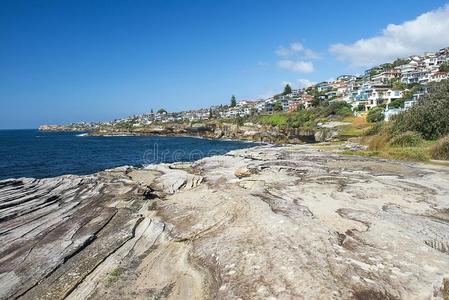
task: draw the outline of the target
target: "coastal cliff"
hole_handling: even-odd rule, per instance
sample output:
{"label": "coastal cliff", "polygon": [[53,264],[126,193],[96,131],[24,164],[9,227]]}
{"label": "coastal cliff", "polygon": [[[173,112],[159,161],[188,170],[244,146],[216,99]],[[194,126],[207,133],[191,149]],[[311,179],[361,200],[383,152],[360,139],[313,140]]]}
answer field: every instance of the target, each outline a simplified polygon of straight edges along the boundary
{"label": "coastal cliff", "polygon": [[90,136],[116,136],[129,135],[133,136],[144,135],[195,136],[211,139],[230,139],[248,141],[274,143],[280,144],[285,143],[295,144],[306,143],[325,140],[326,136],[323,137],[323,132],[318,130],[295,128],[280,128],[276,126],[266,126],[250,123],[239,125],[227,123],[206,123],[184,124],[175,124],[152,125],[130,128],[117,128],[109,127],[92,129],[80,127],[44,125],[40,126],[39,130],[43,131],[68,132],[73,131],[75,132],[88,131]]}
{"label": "coastal cliff", "polygon": [[0,298],[41,299],[121,299],[125,298],[150,299],[447,299],[449,293],[449,171],[441,167],[350,156],[320,151],[306,145],[285,146],[263,146],[230,152],[226,155],[205,158],[194,163],[158,164],[142,169],[123,167],[87,176],[63,176],[41,180],[24,178],[0,181]]}

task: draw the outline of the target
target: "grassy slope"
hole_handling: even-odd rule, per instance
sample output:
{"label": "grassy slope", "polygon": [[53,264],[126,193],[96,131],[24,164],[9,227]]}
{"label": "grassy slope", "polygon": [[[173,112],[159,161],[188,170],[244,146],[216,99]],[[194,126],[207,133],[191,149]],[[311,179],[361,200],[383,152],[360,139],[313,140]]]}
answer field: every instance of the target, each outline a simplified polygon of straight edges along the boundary
{"label": "grassy slope", "polygon": [[385,146],[379,149],[375,150],[369,150],[345,151],[341,154],[351,155],[372,156],[390,159],[394,159],[414,161],[427,161],[431,159],[430,150],[431,146],[436,142],[433,141],[427,141],[420,146],[412,147],[405,147],[385,145]]}
{"label": "grassy slope", "polygon": [[372,125],[366,122],[366,114],[358,117],[347,117],[342,120],[344,122],[350,122],[351,124],[352,125],[341,126],[340,128],[341,130],[338,135],[339,138],[344,139],[359,137],[363,136],[366,131],[367,130],[372,127]]}
{"label": "grassy slope", "polygon": [[[427,161],[431,159],[430,148],[436,143],[433,141],[426,141],[421,145],[414,147],[409,147],[393,146],[388,144],[388,140],[387,139],[375,145],[375,147],[370,147],[366,150],[346,150],[340,153],[347,155],[355,155],[379,157],[383,158],[416,161]],[[342,121],[351,122],[351,125],[344,126],[340,127],[341,130],[338,136],[341,139],[356,138],[357,141],[363,145],[370,146],[373,139],[378,138],[378,136],[370,137],[365,136],[366,131],[372,127],[372,125],[366,121],[366,114],[359,117],[348,117]],[[339,146],[339,143],[335,143],[329,147]]]}

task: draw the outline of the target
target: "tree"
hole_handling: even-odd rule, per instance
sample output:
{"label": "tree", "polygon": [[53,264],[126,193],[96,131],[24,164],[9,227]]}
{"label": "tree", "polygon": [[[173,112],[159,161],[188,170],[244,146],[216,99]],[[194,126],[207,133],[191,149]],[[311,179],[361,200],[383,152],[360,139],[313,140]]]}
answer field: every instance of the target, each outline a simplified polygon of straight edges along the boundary
{"label": "tree", "polygon": [[431,91],[430,93],[420,97],[416,104],[415,104],[405,112],[400,114],[395,117],[391,130],[394,132],[399,132],[414,131],[418,132],[426,139],[436,139],[449,133],[449,81],[442,81],[439,83],[434,83],[430,85]]}
{"label": "tree", "polygon": [[352,114],[351,105],[344,101],[335,101],[331,102],[327,101],[323,101],[321,105],[317,111],[321,116],[326,117],[332,115],[346,116]]}
{"label": "tree", "polygon": [[364,104],[360,104],[355,108],[356,109],[354,110],[358,112],[365,111],[365,109],[366,109]]}
{"label": "tree", "polygon": [[449,62],[444,62],[444,63],[440,65],[439,70],[441,72],[449,72]]}
{"label": "tree", "polygon": [[407,64],[408,62],[408,60],[406,59],[401,59],[400,58],[396,59],[392,64],[392,67],[396,67]]}
{"label": "tree", "polygon": [[168,112],[164,109],[162,108],[160,109],[159,109],[157,113],[160,114],[165,114]]}
{"label": "tree", "polygon": [[213,114],[212,109],[211,107],[209,110],[209,119],[213,118]]}
{"label": "tree", "polygon": [[288,84],[286,84],[284,88],[283,96],[284,95],[290,94],[292,93],[292,89],[290,85]]}
{"label": "tree", "polygon": [[153,109],[151,107],[151,114],[153,114]]}
{"label": "tree", "polygon": [[394,90],[404,90],[406,87],[407,86],[398,79],[396,79],[392,81],[392,86]]}
{"label": "tree", "polygon": [[380,64],[380,68],[383,70],[387,70],[392,68],[393,66],[393,64],[389,63],[385,63],[381,65]]}
{"label": "tree", "polygon": [[236,97],[233,95],[232,94],[231,101],[230,107],[231,105],[231,107],[235,107],[237,103],[236,101]]}
{"label": "tree", "polygon": [[282,111],[283,109],[282,103],[280,101],[276,101],[274,104],[273,109],[275,111]]}
{"label": "tree", "polygon": [[402,107],[405,101],[405,98],[398,98],[400,99],[396,99],[392,101],[389,105],[390,108],[398,108]]}
{"label": "tree", "polygon": [[372,77],[379,74],[380,73],[380,69],[376,68],[373,68],[369,70],[369,75],[371,79]]}
{"label": "tree", "polygon": [[318,107],[322,101],[319,96],[315,95],[317,96],[314,96],[314,98],[312,102],[312,106],[314,107]]}

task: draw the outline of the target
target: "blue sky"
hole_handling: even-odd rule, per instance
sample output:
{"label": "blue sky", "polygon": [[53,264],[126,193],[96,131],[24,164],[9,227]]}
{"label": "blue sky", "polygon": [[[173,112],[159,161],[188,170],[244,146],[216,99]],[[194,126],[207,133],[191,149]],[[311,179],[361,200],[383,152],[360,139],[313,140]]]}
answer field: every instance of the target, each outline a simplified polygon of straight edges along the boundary
{"label": "blue sky", "polygon": [[[170,111],[198,108],[228,102],[233,93],[240,99],[256,98],[280,91],[285,81],[297,86],[329,79],[344,73],[359,73],[370,65],[399,55],[446,46],[446,37],[427,37],[429,30],[420,31],[416,29],[439,24],[442,30],[449,30],[446,1],[417,0],[401,1],[250,1],[241,0],[213,1],[51,1],[16,1],[0,2],[0,128],[34,128],[42,124],[56,124],[78,121],[100,121],[146,112],[163,107]],[[387,24],[398,24],[392,27]]]}

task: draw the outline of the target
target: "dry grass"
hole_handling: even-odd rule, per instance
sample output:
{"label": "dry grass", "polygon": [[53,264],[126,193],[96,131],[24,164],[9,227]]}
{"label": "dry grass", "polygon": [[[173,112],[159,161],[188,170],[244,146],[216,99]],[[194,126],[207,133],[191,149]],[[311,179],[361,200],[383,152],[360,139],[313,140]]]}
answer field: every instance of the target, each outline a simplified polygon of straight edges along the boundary
{"label": "dry grass", "polygon": [[372,157],[378,157],[388,159],[402,160],[411,161],[429,161],[430,157],[428,149],[424,148],[414,147],[403,148],[397,147],[389,147],[379,151],[366,150],[354,151],[345,151],[341,154],[350,155],[356,155]]}
{"label": "dry grass", "polygon": [[441,138],[432,146],[430,150],[432,158],[440,160],[449,160],[449,135],[446,136]]}
{"label": "dry grass", "polygon": [[419,133],[411,131],[406,131],[408,132],[401,133],[392,137],[389,143],[391,145],[403,147],[415,147],[421,145],[424,141]]}
{"label": "dry grass", "polygon": [[412,161],[428,161],[431,157],[431,148],[435,143],[431,141],[424,141],[413,146],[408,146],[394,145],[390,144],[391,138],[385,134],[368,137],[361,138],[361,144],[369,145],[367,150],[351,151],[346,151],[342,154],[351,155],[357,155],[375,157],[379,157],[389,159],[394,159]]}
{"label": "dry grass", "polygon": [[442,289],[443,299],[445,300],[449,300],[449,278],[444,278],[443,283]]}
{"label": "dry grass", "polygon": [[368,149],[371,151],[378,151],[384,149],[388,146],[389,139],[390,139],[388,135],[375,135],[377,136],[373,136],[369,141],[368,145]]}
{"label": "dry grass", "polygon": [[354,117],[354,120],[352,122],[353,125],[356,125],[367,124],[367,120],[366,119],[367,113],[364,113],[357,117]]}
{"label": "dry grass", "polygon": [[340,138],[344,139],[364,136],[367,130],[369,130],[372,126],[372,124],[366,122],[366,116],[362,116],[356,117],[350,116],[352,117],[347,117],[342,120],[342,121],[351,123],[351,125],[348,125],[339,127],[341,130],[338,135]]}

